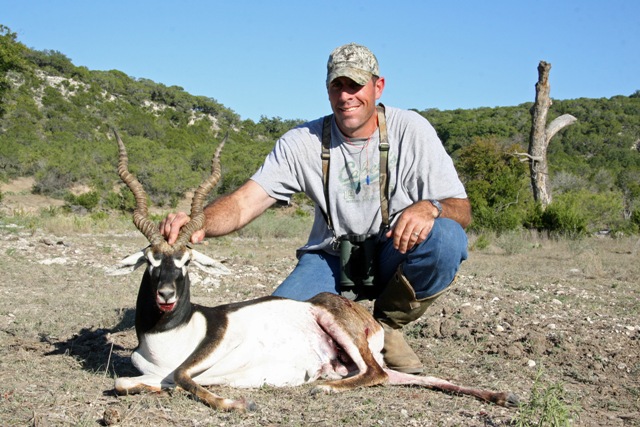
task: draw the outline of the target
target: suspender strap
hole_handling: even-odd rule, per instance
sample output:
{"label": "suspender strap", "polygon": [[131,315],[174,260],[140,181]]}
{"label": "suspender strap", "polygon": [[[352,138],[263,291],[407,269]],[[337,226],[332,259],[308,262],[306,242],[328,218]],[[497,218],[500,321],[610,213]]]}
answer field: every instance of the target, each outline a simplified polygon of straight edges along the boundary
{"label": "suspender strap", "polygon": [[332,115],[324,116],[322,135],[322,151],[321,156],[322,160],[323,186],[324,194],[326,205],[326,214],[324,211],[323,213],[329,229],[333,231],[333,226],[331,221],[329,201],[329,164],[330,156],[331,134],[331,129]]}
{"label": "suspender strap", "polygon": [[[380,199],[382,222],[384,228],[389,228],[389,218],[388,195],[389,188],[388,159],[389,146],[385,115],[385,109],[383,104],[377,105],[378,129],[379,127],[380,174],[379,178],[380,184]],[[329,167],[330,155],[332,114],[324,117],[323,121],[322,140],[322,151],[321,155],[322,161],[323,183],[324,194],[326,206],[326,212],[322,212],[328,225],[328,228],[333,231],[333,225],[331,219],[329,201]]]}
{"label": "suspender strap", "polygon": [[379,134],[379,140],[380,162],[379,166],[380,196],[381,213],[382,219],[382,224],[385,229],[389,227],[389,217],[388,194],[389,181],[388,170],[388,157],[389,147],[385,113],[385,108],[383,104],[379,104],[377,107]]}

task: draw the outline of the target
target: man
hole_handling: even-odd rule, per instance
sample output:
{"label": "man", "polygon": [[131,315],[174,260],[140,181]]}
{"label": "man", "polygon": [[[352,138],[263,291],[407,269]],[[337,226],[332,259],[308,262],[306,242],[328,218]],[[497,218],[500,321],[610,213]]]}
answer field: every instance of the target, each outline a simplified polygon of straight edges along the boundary
{"label": "man", "polygon": [[[451,160],[428,121],[414,112],[376,105],[384,90],[385,80],[380,74],[377,59],[366,47],[352,43],[336,48],[329,57],[326,84],[333,115],[306,123],[287,132],[280,138],[260,169],[239,189],[215,201],[205,208],[206,227],[192,236],[192,242],[199,242],[206,236],[221,236],[242,228],[278,201],[289,202],[295,192],[304,192],[315,202],[316,216],[307,244],[298,250],[298,264],[273,294],[304,301],[322,291],[347,295],[353,299],[374,298],[374,316],[385,329],[384,357],[388,366],[401,371],[413,373],[423,372],[421,362],[405,341],[401,331],[402,326],[419,318],[427,308],[453,281],[461,262],[467,257],[467,239],[464,230],[471,220],[470,204]],[[170,243],[174,242],[180,228],[190,219],[185,213],[169,214],[159,226]]]}

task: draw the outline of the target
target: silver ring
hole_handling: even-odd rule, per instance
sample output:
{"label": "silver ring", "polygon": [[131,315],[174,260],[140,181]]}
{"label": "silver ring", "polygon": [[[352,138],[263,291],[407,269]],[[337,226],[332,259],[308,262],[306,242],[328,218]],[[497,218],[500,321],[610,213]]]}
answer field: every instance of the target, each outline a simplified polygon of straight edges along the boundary
{"label": "silver ring", "polygon": [[412,233],[415,237],[419,237],[419,233],[415,232]]}

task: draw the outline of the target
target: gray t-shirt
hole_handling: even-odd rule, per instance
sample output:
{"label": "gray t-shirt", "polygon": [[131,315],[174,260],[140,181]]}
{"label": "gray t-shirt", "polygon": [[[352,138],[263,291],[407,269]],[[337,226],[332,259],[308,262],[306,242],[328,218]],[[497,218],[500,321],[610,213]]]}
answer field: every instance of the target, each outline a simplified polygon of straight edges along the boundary
{"label": "gray t-shirt", "polygon": [[[389,214],[391,219],[405,208],[420,200],[454,198],[467,198],[466,193],[451,160],[431,124],[416,112],[386,106],[386,118],[389,146]],[[351,139],[344,136],[333,119],[329,181],[330,213],[336,236],[351,234],[369,235],[378,233],[381,225],[379,171],[379,131],[365,139]],[[326,207],[322,178],[321,143],[323,118],[295,127],[280,138],[260,169],[250,178],[263,187],[271,197],[288,203],[294,193],[305,192],[315,203],[315,219],[307,244],[300,250],[312,250],[323,249],[335,254],[330,245],[334,235],[329,229],[323,213]]]}

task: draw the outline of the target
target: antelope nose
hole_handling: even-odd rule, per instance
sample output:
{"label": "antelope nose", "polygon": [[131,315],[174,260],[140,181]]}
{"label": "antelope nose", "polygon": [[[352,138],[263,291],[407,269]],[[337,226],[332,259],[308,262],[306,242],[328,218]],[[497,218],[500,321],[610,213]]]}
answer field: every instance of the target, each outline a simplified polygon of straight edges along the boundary
{"label": "antelope nose", "polygon": [[163,300],[165,302],[170,302],[174,297],[175,293],[173,289],[168,287],[166,288],[162,288],[158,289],[157,293],[159,298]]}

